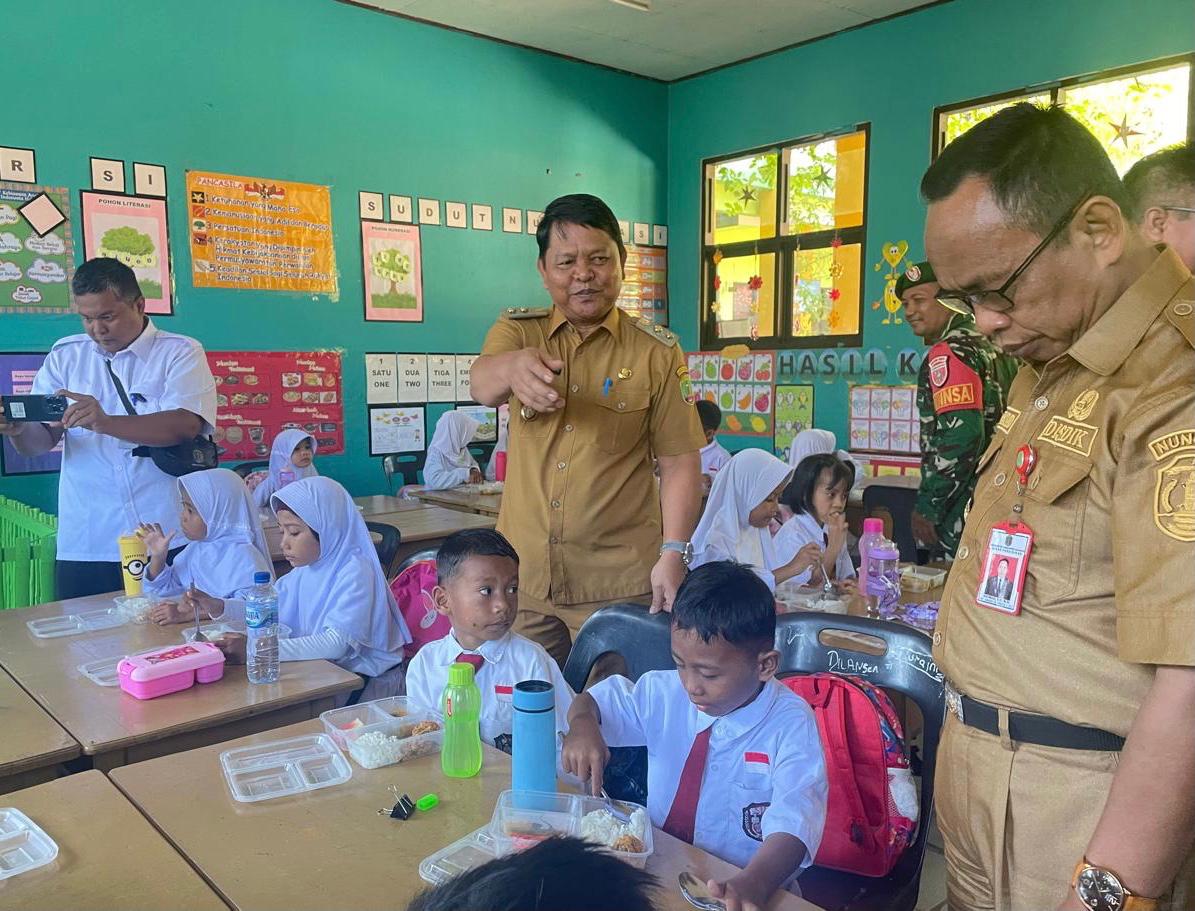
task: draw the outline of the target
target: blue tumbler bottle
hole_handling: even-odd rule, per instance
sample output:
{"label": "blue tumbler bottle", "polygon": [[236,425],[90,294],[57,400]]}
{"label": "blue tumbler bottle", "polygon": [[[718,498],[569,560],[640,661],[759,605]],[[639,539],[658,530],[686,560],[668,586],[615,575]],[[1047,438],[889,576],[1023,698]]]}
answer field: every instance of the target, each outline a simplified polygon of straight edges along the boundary
{"label": "blue tumbler bottle", "polygon": [[512,788],[517,791],[555,792],[557,788],[556,771],[556,721],[554,687],[549,681],[529,680],[515,684],[513,696]]}

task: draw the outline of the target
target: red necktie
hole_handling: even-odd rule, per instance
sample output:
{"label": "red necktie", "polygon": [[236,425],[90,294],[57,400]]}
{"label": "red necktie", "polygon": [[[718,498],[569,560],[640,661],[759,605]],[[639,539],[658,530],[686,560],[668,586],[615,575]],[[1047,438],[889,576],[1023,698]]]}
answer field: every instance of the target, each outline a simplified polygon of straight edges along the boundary
{"label": "red necktie", "polygon": [[486,661],[482,655],[462,652],[455,659],[455,663],[466,663],[471,665],[474,669],[475,675]]}
{"label": "red necktie", "polygon": [[663,825],[664,831],[677,838],[691,844],[693,843],[695,822],[701,786],[708,754],[712,724],[696,736],[682,771],[676,793],[669,813]]}

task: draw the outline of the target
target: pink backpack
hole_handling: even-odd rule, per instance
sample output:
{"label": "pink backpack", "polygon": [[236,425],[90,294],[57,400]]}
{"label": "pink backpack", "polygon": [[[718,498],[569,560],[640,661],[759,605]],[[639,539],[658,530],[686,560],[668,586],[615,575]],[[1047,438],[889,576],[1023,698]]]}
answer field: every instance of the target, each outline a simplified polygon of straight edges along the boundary
{"label": "pink backpack", "polygon": [[[829,787],[826,823],[815,863],[823,867],[872,877],[887,876],[912,840],[916,829],[917,804],[911,782],[901,723],[888,694],[859,677],[819,673],[783,678],[782,683],[812,706],[823,747]],[[897,808],[902,801],[913,816],[903,815]],[[901,789],[900,801],[894,795],[894,786]]]}
{"label": "pink backpack", "polygon": [[404,649],[405,658],[409,660],[427,643],[441,639],[451,631],[451,625],[448,618],[436,612],[432,597],[437,578],[435,560],[422,560],[409,565],[399,573],[389,586],[413,639]]}

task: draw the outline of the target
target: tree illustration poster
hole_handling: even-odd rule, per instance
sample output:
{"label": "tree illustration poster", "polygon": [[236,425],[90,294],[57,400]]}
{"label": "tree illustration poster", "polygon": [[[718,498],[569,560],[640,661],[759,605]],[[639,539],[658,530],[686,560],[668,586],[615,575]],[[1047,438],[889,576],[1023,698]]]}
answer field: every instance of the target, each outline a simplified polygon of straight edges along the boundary
{"label": "tree illustration poster", "polygon": [[365,316],[366,321],[400,321],[421,322],[423,318],[420,241],[419,226],[367,221],[361,221]]}
{"label": "tree illustration poster", "polygon": [[146,312],[153,315],[172,315],[173,300],[166,201],[162,199],[82,190],[80,194],[85,255],[85,259],[100,257],[114,258],[133,269],[145,298]]}

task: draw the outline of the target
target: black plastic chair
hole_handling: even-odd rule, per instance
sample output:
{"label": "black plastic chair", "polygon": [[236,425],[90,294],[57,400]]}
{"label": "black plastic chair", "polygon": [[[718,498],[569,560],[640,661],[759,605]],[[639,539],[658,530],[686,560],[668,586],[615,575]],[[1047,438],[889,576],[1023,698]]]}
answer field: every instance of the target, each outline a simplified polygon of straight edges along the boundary
{"label": "black plastic chair", "polygon": [[425,561],[434,561],[438,553],[438,549],[427,549],[410,554],[405,557],[394,570],[394,577],[396,577],[408,568],[418,562]]}
{"label": "black plastic chair", "polygon": [[496,444],[491,442],[475,443],[468,444],[467,449],[477,462],[483,474],[490,460]]}
{"label": "black plastic chair", "polygon": [[246,478],[254,472],[262,470],[268,470],[269,466],[269,462],[265,460],[260,461],[254,461],[242,462],[231,469],[243,479]]}
{"label": "black plastic chair", "polygon": [[390,569],[396,555],[401,542],[401,534],[399,529],[389,524],[370,522],[366,521],[366,526],[369,531],[380,536],[380,540],[375,543],[375,547],[383,572],[387,579],[390,579]]}
{"label": "black plastic chair", "polygon": [[[930,638],[923,633],[900,624],[867,618],[813,612],[786,614],[778,618],[776,646],[781,653],[780,676],[802,673],[837,672],[860,676],[882,689],[904,695],[918,705],[923,721],[923,731],[920,818],[916,838],[886,877],[860,876],[813,866],[800,875],[801,895],[819,907],[833,911],[912,911],[916,905],[927,838],[932,819],[935,764],[945,709],[943,676],[932,659]],[[862,634],[882,641],[885,650],[882,655],[822,644],[821,636],[824,631],[843,631]]]}
{"label": "black plastic chair", "polygon": [[874,516],[877,510],[886,510],[892,517],[892,540],[897,544],[901,561],[919,563],[918,547],[912,529],[912,515],[916,506],[917,491],[913,489],[876,484],[866,486],[863,492],[864,516]]}
{"label": "black plastic chair", "polygon": [[414,485],[419,483],[418,472],[424,468],[426,459],[426,451],[416,453],[405,453],[388,455],[383,460],[383,468],[387,481],[389,492],[393,493],[393,478],[395,474],[401,475],[404,485]]}
{"label": "black plastic chair", "polygon": [[670,614],[662,612],[653,615],[642,605],[619,603],[600,608],[587,619],[576,638],[563,671],[564,679],[575,692],[582,692],[594,665],[603,654],[614,653],[621,655],[627,666],[629,678],[634,681],[648,671],[674,669],[670,637]]}

